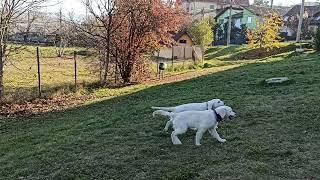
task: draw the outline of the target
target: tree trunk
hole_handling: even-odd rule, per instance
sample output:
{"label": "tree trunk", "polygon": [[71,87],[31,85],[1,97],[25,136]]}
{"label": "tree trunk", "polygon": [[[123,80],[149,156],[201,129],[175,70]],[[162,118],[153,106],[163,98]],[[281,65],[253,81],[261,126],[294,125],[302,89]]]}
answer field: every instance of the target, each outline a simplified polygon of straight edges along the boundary
{"label": "tree trunk", "polygon": [[4,81],[3,77],[4,67],[3,69],[4,65],[4,61],[5,55],[4,57],[5,51],[4,53],[3,47],[1,47],[0,52],[0,105],[3,101],[4,91],[4,84],[3,79]]}
{"label": "tree trunk", "polygon": [[102,85],[106,85],[107,83],[107,79],[109,68],[109,60],[108,55],[106,56],[104,56],[104,65],[103,69],[104,67],[104,71]]}

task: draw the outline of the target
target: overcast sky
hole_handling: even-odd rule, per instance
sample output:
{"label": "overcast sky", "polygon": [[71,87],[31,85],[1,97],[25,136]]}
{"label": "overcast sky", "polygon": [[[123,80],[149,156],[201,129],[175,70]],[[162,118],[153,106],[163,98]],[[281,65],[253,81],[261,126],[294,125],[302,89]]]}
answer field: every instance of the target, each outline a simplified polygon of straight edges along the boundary
{"label": "overcast sky", "polygon": [[[61,6],[65,11],[72,12],[72,11],[76,14],[85,14],[85,9],[82,4],[82,0],[60,0],[62,4],[50,7],[47,8],[47,11],[52,12],[57,12]],[[297,4],[301,2],[301,0],[274,0],[274,4],[277,5],[290,5]],[[313,2],[317,0],[306,0],[306,2],[313,1]],[[253,2],[253,0],[250,0],[250,2]]]}

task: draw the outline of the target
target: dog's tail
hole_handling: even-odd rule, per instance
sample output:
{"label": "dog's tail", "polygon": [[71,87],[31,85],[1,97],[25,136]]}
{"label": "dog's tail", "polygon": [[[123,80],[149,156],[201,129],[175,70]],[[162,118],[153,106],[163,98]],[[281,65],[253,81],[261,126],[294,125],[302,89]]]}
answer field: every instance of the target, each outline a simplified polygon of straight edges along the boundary
{"label": "dog's tail", "polygon": [[150,107],[153,109],[157,110],[170,111],[174,111],[174,107]]}
{"label": "dog's tail", "polygon": [[158,115],[169,116],[167,117],[172,117],[174,113],[165,111],[163,110],[158,110],[153,112],[153,117],[158,114]]}

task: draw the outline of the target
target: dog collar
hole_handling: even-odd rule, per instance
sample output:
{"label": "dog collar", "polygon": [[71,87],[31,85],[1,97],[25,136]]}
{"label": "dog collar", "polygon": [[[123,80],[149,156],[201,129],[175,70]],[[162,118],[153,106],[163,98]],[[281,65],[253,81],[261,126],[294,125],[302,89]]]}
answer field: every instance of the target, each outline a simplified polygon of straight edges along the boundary
{"label": "dog collar", "polygon": [[217,119],[217,122],[221,122],[223,120],[221,116],[213,109],[213,111]]}

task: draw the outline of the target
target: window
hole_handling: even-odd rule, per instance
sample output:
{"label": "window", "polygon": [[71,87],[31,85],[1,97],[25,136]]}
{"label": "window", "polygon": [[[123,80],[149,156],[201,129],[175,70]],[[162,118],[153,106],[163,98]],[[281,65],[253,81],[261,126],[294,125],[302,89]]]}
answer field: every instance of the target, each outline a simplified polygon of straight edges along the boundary
{"label": "window", "polygon": [[290,16],[285,16],[284,19],[284,21],[288,21],[289,17]]}
{"label": "window", "polygon": [[252,23],[252,17],[248,17],[247,23]]}
{"label": "window", "polygon": [[179,40],[179,43],[184,44],[188,43],[187,42],[187,40]]}
{"label": "window", "polygon": [[219,21],[218,21],[220,25],[224,23],[224,19],[219,19]]}
{"label": "window", "polygon": [[235,27],[240,28],[241,28],[241,19],[236,19],[234,23],[235,23]]}
{"label": "window", "polygon": [[315,18],[317,19],[315,20],[320,20],[320,16],[319,16]]}
{"label": "window", "polygon": [[215,6],[214,5],[210,5],[209,9],[210,8],[211,9],[215,9]]}

